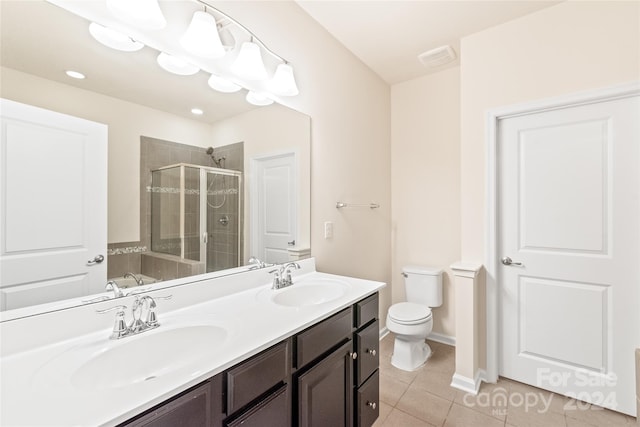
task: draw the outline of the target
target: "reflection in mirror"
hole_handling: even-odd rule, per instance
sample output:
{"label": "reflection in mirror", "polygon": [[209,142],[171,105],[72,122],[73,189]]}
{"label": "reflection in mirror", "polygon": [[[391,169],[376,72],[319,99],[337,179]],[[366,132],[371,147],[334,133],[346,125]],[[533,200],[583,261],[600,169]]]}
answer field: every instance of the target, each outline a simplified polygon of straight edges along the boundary
{"label": "reflection in mirror", "polygon": [[[102,225],[106,238],[100,250],[90,256],[104,253],[107,266],[96,284],[84,287],[73,300],[50,303],[70,296],[55,289],[58,277],[22,282],[8,281],[7,269],[3,268],[0,283],[0,300],[3,320],[71,306],[92,299],[92,294],[103,292],[108,279],[114,279],[123,288],[163,281],[169,286],[189,282],[188,275],[202,274],[217,275],[244,271],[234,267],[245,265],[252,256],[268,262],[279,262],[306,257],[310,252],[309,209],[310,118],[277,104],[257,109],[244,101],[245,92],[222,94],[211,90],[207,84],[208,75],[179,76],[168,74],[156,65],[157,51],[147,47],[137,52],[117,52],[100,45],[89,35],[87,21],[45,1],[1,1],[1,98],[104,124],[108,130],[108,160],[104,154],[98,157],[108,168],[107,223]],[[59,168],[32,168],[35,182],[54,182]],[[81,71],[87,76],[85,80],[72,80],[63,72],[69,69]],[[31,152],[32,159],[46,166],[49,160],[43,152]],[[161,2],[162,7],[176,8],[192,1]],[[3,265],[8,258],[3,241],[1,258]],[[196,106],[205,112],[195,117],[190,110]],[[10,295],[22,294],[20,302],[12,303]],[[38,216],[47,220],[47,209],[39,209]],[[7,170],[7,159],[0,167]]]}

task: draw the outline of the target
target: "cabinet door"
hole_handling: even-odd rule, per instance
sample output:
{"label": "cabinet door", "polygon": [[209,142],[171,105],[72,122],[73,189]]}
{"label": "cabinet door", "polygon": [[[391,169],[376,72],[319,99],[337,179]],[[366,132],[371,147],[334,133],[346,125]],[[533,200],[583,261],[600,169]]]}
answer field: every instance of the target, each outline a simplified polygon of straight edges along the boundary
{"label": "cabinet door", "polygon": [[353,402],[352,341],[350,340],[299,377],[297,381],[298,389],[298,423],[300,427],[351,427],[353,422]]}
{"label": "cabinet door", "polygon": [[206,383],[178,397],[160,405],[150,410],[140,417],[122,424],[120,427],[173,427],[177,426],[188,427],[196,427],[209,426],[212,424],[210,403],[212,399],[210,383]]}

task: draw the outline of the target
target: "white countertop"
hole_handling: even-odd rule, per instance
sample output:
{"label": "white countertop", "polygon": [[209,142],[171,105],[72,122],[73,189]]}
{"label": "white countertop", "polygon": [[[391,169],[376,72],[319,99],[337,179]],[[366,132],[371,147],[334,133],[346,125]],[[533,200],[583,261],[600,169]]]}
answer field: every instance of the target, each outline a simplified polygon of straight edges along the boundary
{"label": "white countertop", "polygon": [[[39,345],[4,354],[0,361],[1,390],[0,399],[0,425],[5,426],[109,426],[116,425],[197,384],[331,315],[384,287],[384,283],[327,274],[313,271],[294,277],[294,283],[314,279],[333,279],[348,283],[348,289],[344,295],[332,301],[300,308],[279,306],[266,297],[272,292],[270,282],[239,291],[217,296],[197,304],[163,311],[163,301],[158,300],[157,312],[161,326],[151,331],[118,340],[108,340],[111,327],[105,330],[104,326],[85,334]],[[187,352],[177,361],[166,360],[169,372],[151,380],[120,387],[101,387],[96,383],[81,387],[71,382],[71,373],[83,365],[85,356],[147,335],[164,333],[184,325],[211,325],[218,328],[217,342],[199,346],[194,354]],[[230,276],[199,282],[198,286],[212,287],[239,278]],[[195,292],[189,287],[166,289],[156,295],[172,293],[174,299],[180,299],[182,292]],[[154,361],[167,356],[157,351],[150,354],[137,354],[133,357]],[[121,373],[130,361],[122,360],[112,366],[113,373],[103,373],[107,377],[114,373]],[[3,346],[20,334],[14,323],[7,337],[3,337]],[[120,300],[112,301],[98,308],[120,304]],[[77,316],[90,316],[95,307],[89,312],[85,310]],[[110,326],[116,313],[108,313]],[[33,317],[24,328],[33,328]]]}

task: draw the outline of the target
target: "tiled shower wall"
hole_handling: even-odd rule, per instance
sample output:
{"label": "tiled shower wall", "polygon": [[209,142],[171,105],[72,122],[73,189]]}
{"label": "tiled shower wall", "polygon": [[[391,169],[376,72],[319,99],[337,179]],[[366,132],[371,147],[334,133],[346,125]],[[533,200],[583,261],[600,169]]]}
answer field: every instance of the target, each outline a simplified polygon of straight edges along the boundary
{"label": "tiled shower wall", "polygon": [[[205,148],[171,142],[149,137],[141,136],[140,147],[141,151],[140,160],[140,220],[141,240],[137,242],[118,243],[109,245],[108,271],[108,278],[123,276],[126,272],[143,273],[155,278],[151,271],[142,271],[151,269],[156,274],[162,271],[162,279],[167,280],[202,273],[196,263],[180,262],[162,257],[150,256],[151,244],[151,195],[150,190],[152,183],[151,170],[178,163],[184,163],[212,167],[217,167],[207,153]],[[237,143],[215,148],[214,154],[217,159],[225,157],[222,164],[223,168],[244,171],[244,157],[243,142]],[[196,230],[200,219],[190,215],[185,224],[186,230]],[[191,253],[197,245],[192,242],[187,242],[186,250]],[[191,197],[187,197],[187,204],[192,204]],[[222,253],[229,253],[228,248],[223,248]],[[177,208],[174,214],[179,215]],[[212,238],[209,245],[213,245]]]}

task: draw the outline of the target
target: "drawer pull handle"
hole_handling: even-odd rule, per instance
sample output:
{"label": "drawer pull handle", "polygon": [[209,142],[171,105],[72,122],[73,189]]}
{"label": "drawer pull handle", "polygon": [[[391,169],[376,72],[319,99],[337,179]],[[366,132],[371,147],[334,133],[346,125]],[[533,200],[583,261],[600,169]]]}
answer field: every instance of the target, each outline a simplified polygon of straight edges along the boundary
{"label": "drawer pull handle", "polygon": [[377,405],[376,404],[375,402],[370,402],[368,401],[366,405],[370,407],[371,407],[371,409],[375,410]]}
{"label": "drawer pull handle", "polygon": [[355,360],[356,360],[358,356],[356,352],[350,352],[349,354],[352,359]]}
{"label": "drawer pull handle", "polygon": [[375,349],[371,350],[372,349],[368,349],[365,351],[371,355],[371,356],[375,357],[377,353]]}

